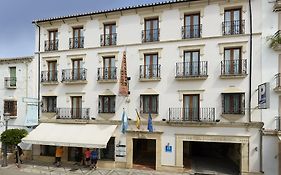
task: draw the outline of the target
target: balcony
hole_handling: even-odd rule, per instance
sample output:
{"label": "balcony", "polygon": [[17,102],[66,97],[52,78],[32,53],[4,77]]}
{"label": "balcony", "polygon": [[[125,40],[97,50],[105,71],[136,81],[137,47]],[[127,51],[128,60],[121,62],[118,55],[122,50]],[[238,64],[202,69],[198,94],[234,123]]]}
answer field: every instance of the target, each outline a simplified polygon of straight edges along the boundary
{"label": "balcony", "polygon": [[151,65],[140,65],[140,73],[139,80],[142,81],[160,81],[161,79],[160,73],[161,67],[161,65],[157,64],[153,64]]}
{"label": "balcony", "polygon": [[206,61],[202,61],[198,62],[182,62],[176,63],[176,77],[175,75],[176,80],[191,80],[202,79],[206,79],[208,76],[208,62]]}
{"label": "balcony", "polygon": [[279,73],[275,75],[275,80],[276,84],[274,90],[276,92],[281,92],[281,73]]}
{"label": "balcony", "polygon": [[90,108],[57,108],[56,114],[56,118],[59,119],[80,119],[89,120],[90,118],[89,113],[90,115]]}
{"label": "balcony", "polygon": [[57,75],[58,71],[42,71],[41,74],[41,84],[46,85],[58,84],[58,82]]}
{"label": "balcony", "polygon": [[279,29],[274,35],[269,38],[269,47],[276,51],[281,51],[281,32]]}
{"label": "balcony", "polygon": [[100,37],[100,45],[103,46],[107,46],[116,45],[117,39],[117,33],[113,33],[111,34],[102,34]]}
{"label": "balcony", "polygon": [[276,116],[275,118],[275,122],[276,126],[275,130],[280,131],[281,131],[281,117],[280,116]]}
{"label": "balcony", "polygon": [[69,41],[69,49],[71,49],[84,48],[84,37],[73,37],[75,38],[70,38]]}
{"label": "balcony", "polygon": [[16,89],[17,85],[17,81],[16,77],[5,77],[4,80],[4,84],[5,88],[10,89]]}
{"label": "balcony", "polygon": [[60,40],[57,39],[55,40],[46,40],[44,44],[45,50],[46,51],[54,51],[58,50],[58,41]]}
{"label": "balcony", "polygon": [[274,12],[278,12],[281,11],[281,0],[275,0],[275,5],[274,3],[273,10]]}
{"label": "balcony", "polygon": [[234,60],[225,60],[221,61],[221,78],[245,78],[247,75],[247,60],[245,59],[238,59]]}
{"label": "balcony", "polygon": [[183,26],[182,29],[182,39],[198,38],[200,38],[202,33],[202,24],[198,25],[191,25]]}
{"label": "balcony", "polygon": [[86,77],[87,73],[87,69],[83,68],[78,68],[80,69],[63,69],[62,72],[62,82],[66,84],[82,84],[87,83]]}
{"label": "balcony", "polygon": [[101,68],[98,68],[97,77],[98,75],[97,80],[99,82],[117,82],[117,67],[105,67]]}
{"label": "balcony", "polygon": [[159,41],[160,30],[159,28],[157,29],[143,30],[142,33],[142,41],[143,43],[148,42],[154,42]]}
{"label": "balcony", "polygon": [[222,22],[222,31],[223,35],[231,35],[244,34],[245,32],[245,20],[235,20],[233,21],[226,21]]}
{"label": "balcony", "polygon": [[214,122],[216,121],[215,114],[215,108],[169,108],[169,121],[176,122]]}

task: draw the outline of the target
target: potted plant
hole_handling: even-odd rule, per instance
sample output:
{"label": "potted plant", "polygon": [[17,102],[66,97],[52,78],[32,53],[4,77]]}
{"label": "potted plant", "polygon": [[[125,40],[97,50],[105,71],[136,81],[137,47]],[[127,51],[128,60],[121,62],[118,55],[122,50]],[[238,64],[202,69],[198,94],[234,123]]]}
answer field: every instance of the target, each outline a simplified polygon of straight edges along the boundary
{"label": "potted plant", "polygon": [[275,50],[280,50],[281,48],[281,35],[279,30],[278,32],[277,32],[272,36],[269,38],[269,47]]}

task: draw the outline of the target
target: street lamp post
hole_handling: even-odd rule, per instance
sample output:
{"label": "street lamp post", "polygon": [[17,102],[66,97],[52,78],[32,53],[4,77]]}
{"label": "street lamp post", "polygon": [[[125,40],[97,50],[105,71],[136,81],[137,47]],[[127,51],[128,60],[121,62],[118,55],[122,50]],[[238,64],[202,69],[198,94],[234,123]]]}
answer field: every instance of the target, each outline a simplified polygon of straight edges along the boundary
{"label": "street lamp post", "polygon": [[[2,167],[6,167],[7,165],[7,150],[8,148],[6,144],[2,145],[4,146],[4,150],[3,157]],[[10,118],[9,117],[9,113],[4,113],[3,116],[4,116],[5,126],[5,131],[7,131],[8,127],[8,121]]]}

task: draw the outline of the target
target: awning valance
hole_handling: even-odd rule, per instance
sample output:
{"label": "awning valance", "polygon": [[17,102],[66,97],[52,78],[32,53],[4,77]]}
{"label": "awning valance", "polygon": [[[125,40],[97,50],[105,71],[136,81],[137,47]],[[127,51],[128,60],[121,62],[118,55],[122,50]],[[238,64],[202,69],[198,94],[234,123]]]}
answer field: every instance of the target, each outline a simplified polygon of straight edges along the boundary
{"label": "awning valance", "polygon": [[110,125],[88,124],[70,124],[48,123],[42,123],[32,131],[24,138],[21,140],[25,143],[34,144],[48,145],[59,146],[76,147],[99,148],[105,148],[110,138],[118,125]]}

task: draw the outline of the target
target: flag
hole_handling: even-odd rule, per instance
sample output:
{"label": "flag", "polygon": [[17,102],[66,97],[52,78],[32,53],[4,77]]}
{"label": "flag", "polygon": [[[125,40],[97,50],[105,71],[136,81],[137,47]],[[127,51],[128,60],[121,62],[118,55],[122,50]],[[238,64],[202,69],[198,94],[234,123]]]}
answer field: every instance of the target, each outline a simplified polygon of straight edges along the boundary
{"label": "flag", "polygon": [[148,124],[147,128],[149,132],[153,132],[153,127],[152,120],[151,113],[149,113],[148,120]]}
{"label": "flag", "polygon": [[136,108],[137,119],[136,120],[136,125],[137,129],[140,129],[141,121],[140,116]]}
{"label": "flag", "polygon": [[119,91],[119,95],[126,96],[128,96],[129,92],[128,81],[127,72],[126,57],[126,51],[124,51],[123,54],[122,62],[121,64],[120,75],[121,73],[120,78]]}
{"label": "flag", "polygon": [[124,109],[123,108],[122,121],[122,132],[124,135],[127,130],[128,126],[128,119]]}

